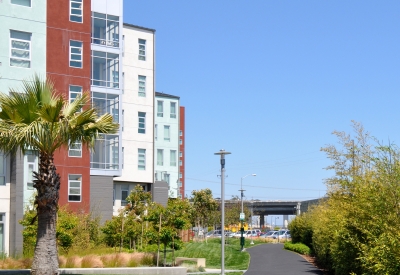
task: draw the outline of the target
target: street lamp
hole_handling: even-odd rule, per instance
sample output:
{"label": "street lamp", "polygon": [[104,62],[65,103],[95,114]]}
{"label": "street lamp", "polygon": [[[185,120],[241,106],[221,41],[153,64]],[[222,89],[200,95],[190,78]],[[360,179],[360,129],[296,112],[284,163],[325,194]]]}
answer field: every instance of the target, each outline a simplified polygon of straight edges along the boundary
{"label": "street lamp", "polygon": [[243,222],[245,218],[244,216],[243,201],[243,196],[244,198],[243,190],[244,192],[242,185],[243,179],[249,176],[256,176],[256,174],[248,174],[248,175],[241,177],[241,189],[238,191],[241,191],[241,211],[240,215],[241,227],[241,239],[240,237],[241,251],[245,250],[244,249],[244,236],[243,238],[244,229]]}
{"label": "street lamp", "polygon": [[221,173],[221,226],[222,224],[221,233],[221,274],[224,275],[225,273],[224,265],[224,261],[225,235],[224,224],[225,214],[224,205],[225,207],[224,198],[224,189],[225,169],[225,155],[230,154],[232,153],[228,152],[227,152],[223,149],[222,149],[218,152],[213,154],[218,155],[220,155]]}

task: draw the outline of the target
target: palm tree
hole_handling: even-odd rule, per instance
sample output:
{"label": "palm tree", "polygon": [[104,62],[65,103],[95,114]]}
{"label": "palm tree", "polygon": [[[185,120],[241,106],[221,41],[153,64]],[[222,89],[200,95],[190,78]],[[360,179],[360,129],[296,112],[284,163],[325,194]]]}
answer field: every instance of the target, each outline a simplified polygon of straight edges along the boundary
{"label": "palm tree", "polygon": [[20,150],[23,154],[27,150],[37,150],[39,154],[39,169],[34,174],[34,186],[38,192],[34,201],[37,211],[38,224],[37,239],[31,273],[33,274],[58,274],[58,256],[56,238],[56,221],[59,196],[60,178],[53,160],[55,151],[64,146],[72,145],[78,141],[92,149],[96,138],[100,134],[113,133],[117,132],[119,125],[113,122],[111,114],[105,114],[99,117],[94,108],[90,107],[90,98],[86,94],[78,98],[71,103],[61,95],[57,93],[52,82],[48,80],[44,81],[36,75],[29,81],[24,81],[22,93],[11,88],[8,95],[0,93],[0,149],[6,153],[14,154]]}

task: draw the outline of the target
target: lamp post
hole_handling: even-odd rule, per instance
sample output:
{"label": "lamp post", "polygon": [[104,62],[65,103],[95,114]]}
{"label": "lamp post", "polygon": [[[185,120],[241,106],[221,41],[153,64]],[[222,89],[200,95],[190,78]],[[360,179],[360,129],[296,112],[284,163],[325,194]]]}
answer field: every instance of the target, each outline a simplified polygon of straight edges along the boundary
{"label": "lamp post", "polygon": [[245,218],[244,216],[243,201],[243,196],[244,198],[243,190],[244,192],[242,185],[243,179],[249,176],[256,176],[256,174],[249,174],[242,177],[241,178],[241,189],[238,191],[241,191],[241,211],[240,215],[241,227],[241,236],[240,241],[241,247],[241,251],[244,251],[244,236],[243,238],[244,229],[243,222]]}
{"label": "lamp post", "polygon": [[223,275],[225,274],[224,263],[224,259],[225,237],[224,224],[225,214],[224,205],[225,207],[224,198],[224,189],[225,169],[225,155],[230,154],[232,153],[226,151],[222,149],[218,152],[213,154],[218,155],[220,155],[221,173],[221,228],[221,274]]}

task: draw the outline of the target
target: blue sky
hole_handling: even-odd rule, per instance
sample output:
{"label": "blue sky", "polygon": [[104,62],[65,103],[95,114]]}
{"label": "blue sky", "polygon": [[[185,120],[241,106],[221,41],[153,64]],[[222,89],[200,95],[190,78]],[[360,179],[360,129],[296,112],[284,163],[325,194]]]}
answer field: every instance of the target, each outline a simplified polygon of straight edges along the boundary
{"label": "blue sky", "polygon": [[380,140],[399,143],[400,137],[398,110],[400,79],[400,1],[271,1],[263,0],[243,1],[211,0],[195,1],[157,1],[153,0],[141,1],[126,0],[124,4],[124,22],[156,29],[156,91],[181,96],[181,105],[186,106],[186,194],[190,195],[192,190],[211,188],[216,198],[220,196],[220,169],[219,158],[213,154],[223,148],[231,152],[226,161],[226,199],[239,194],[241,176],[254,173],[257,177],[248,177],[243,180],[246,199],[275,200],[303,200],[316,198],[324,195],[326,190],[324,180],[333,173],[322,169],[331,163],[319,149],[328,144],[333,144],[337,141],[330,133],[335,130],[351,131],[351,119],[361,122],[368,131]]}

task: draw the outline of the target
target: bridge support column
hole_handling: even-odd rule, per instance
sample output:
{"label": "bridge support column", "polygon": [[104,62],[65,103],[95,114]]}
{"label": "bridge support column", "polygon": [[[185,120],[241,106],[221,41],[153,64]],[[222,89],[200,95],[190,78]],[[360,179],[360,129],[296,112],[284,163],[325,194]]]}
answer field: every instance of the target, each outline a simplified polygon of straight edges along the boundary
{"label": "bridge support column", "polygon": [[264,215],[262,214],[260,214],[260,228],[264,228],[265,220]]}
{"label": "bridge support column", "polygon": [[287,228],[288,224],[288,215],[283,215],[283,227],[286,228]]}

